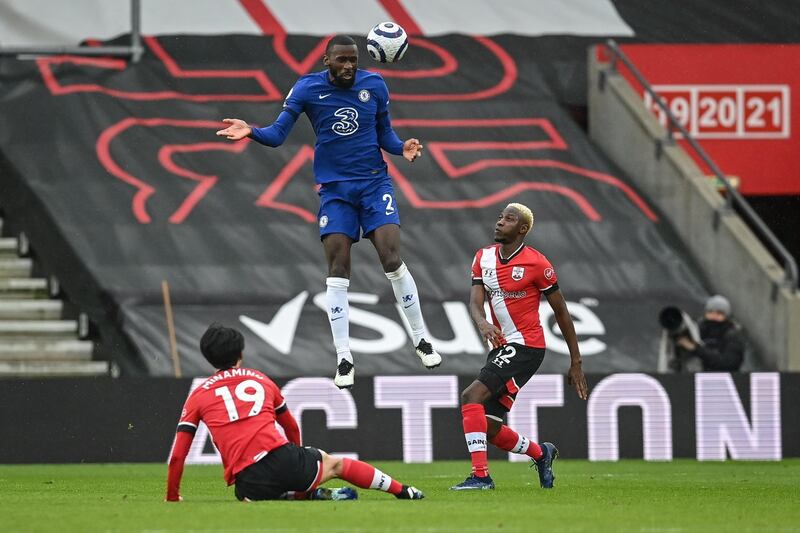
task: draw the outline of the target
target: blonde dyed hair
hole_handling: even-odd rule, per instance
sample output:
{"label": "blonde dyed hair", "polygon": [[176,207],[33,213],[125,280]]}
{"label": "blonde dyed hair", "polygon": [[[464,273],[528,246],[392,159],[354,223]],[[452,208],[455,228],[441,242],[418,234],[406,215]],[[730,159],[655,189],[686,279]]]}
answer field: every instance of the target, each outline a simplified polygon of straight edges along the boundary
{"label": "blonde dyed hair", "polygon": [[534,217],[533,213],[530,208],[520,203],[511,203],[507,205],[507,208],[512,208],[516,209],[519,213],[521,222],[528,224],[529,228],[527,234],[533,229]]}

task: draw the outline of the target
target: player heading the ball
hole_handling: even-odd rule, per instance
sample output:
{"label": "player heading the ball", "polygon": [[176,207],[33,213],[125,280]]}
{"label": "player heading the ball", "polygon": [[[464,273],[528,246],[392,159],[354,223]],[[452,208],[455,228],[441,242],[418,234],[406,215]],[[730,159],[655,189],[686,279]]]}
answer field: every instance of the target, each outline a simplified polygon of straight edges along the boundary
{"label": "player heading the ball", "polygon": [[306,113],[316,133],[314,172],[319,188],[320,203],[318,223],[328,269],[326,300],[329,321],[337,357],[337,368],[334,381],[339,388],[350,388],[354,382],[355,368],[349,342],[349,307],[347,294],[350,281],[352,245],[364,235],[374,245],[384,272],[410,326],[415,353],[427,369],[441,365],[441,357],[425,339],[425,327],[416,284],[400,255],[400,217],[392,183],[381,150],[403,157],[410,162],[421,156],[423,146],[417,138],[401,141],[390,124],[388,88],[380,74],[358,68],[359,52],[354,40],[347,35],[336,35],[328,41],[322,63],[327,69],[301,77],[287,95],[281,113],[272,125],[261,128],[251,126],[239,119],[223,119],[228,126],[216,134],[235,141],[249,137],[266,146],[277,147],[283,143],[300,115]]}

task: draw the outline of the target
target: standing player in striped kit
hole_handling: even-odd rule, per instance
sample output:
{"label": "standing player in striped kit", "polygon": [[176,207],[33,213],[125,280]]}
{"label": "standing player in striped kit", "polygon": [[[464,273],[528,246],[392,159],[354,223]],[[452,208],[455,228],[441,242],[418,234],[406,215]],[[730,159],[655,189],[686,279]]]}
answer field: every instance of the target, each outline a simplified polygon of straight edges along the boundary
{"label": "standing player in striped kit", "polygon": [[[478,251],[473,261],[470,306],[471,315],[481,334],[493,347],[477,379],[462,392],[461,400],[464,433],[472,461],[472,474],[463,482],[450,488],[454,490],[471,490],[494,489],[494,483],[489,474],[487,455],[487,441],[506,451],[529,455],[538,471],[541,488],[552,488],[555,477],[552,470],[552,463],[559,453],[552,443],[544,442],[541,446],[503,424],[503,417],[511,408],[518,392],[539,368],[545,355],[545,342],[538,310],[541,294],[546,297],[569,348],[571,363],[568,374],[568,383],[574,386],[580,398],[586,401],[588,391],[573,323],[557,281],[554,269],[545,256],[522,242],[533,226],[533,213],[523,204],[511,203],[502,211],[495,226],[494,237],[496,244]],[[487,295],[494,324],[486,320],[484,306]]]}

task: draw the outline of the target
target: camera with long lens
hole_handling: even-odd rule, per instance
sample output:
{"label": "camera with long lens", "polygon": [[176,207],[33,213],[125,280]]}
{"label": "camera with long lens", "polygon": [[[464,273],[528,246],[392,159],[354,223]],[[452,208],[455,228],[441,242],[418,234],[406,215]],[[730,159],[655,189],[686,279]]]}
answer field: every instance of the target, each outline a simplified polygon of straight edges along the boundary
{"label": "camera with long lens", "polygon": [[658,372],[664,373],[669,370],[676,371],[701,371],[702,367],[698,359],[692,356],[691,352],[685,352],[675,344],[680,337],[688,337],[697,344],[701,344],[698,326],[688,313],[675,306],[667,306],[660,311],[658,319],[663,331],[662,338],[659,349]]}
{"label": "camera with long lens", "polygon": [[661,311],[658,315],[658,323],[673,337],[680,337],[686,334],[689,329],[686,325],[686,322],[683,318],[683,312],[675,306],[668,306],[661,310]]}
{"label": "camera with long lens", "polygon": [[684,336],[691,336],[690,328],[693,321],[688,315],[677,307],[671,306],[667,306],[660,311],[658,319],[661,326],[672,338]]}

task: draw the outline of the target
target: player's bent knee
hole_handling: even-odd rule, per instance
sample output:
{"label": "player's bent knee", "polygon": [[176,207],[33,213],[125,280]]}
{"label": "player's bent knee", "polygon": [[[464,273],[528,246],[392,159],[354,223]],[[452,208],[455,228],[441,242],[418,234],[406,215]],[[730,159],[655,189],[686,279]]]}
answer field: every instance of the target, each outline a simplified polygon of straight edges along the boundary
{"label": "player's bent knee", "polygon": [[468,389],[461,392],[461,405],[464,405],[472,403],[481,403],[476,400],[476,396]]}
{"label": "player's bent knee", "polygon": [[320,450],[322,455],[322,461],[323,475],[320,483],[322,483],[329,480],[329,479],[341,477],[343,466],[343,458],[331,455],[325,452]]}
{"label": "player's bent knee", "polygon": [[461,405],[471,404],[472,403],[483,403],[491,397],[491,393],[487,387],[481,382],[476,380],[461,392]]}

